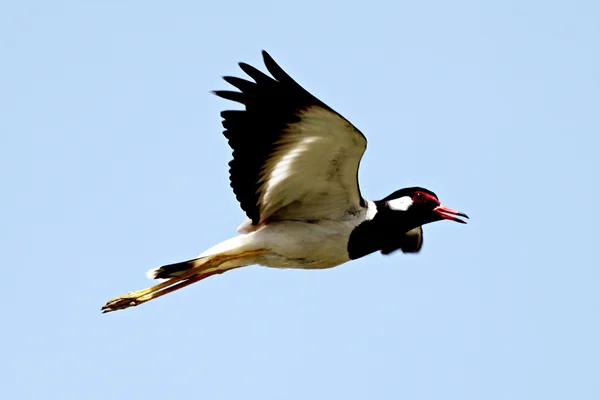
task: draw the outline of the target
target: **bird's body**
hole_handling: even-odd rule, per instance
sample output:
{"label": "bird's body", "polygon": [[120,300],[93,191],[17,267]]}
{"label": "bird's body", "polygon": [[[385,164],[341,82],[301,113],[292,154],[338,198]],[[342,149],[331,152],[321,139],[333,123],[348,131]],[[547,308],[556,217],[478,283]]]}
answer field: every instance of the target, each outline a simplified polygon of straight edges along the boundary
{"label": "bird's body", "polygon": [[[219,244],[201,254],[201,258],[215,254],[226,253],[234,253],[260,249],[264,249],[268,252],[247,259],[237,260],[240,266],[256,264],[269,267],[282,268],[311,269],[326,269],[342,264],[350,260],[347,248],[350,236],[354,228],[364,220],[364,212],[345,221],[323,220],[314,222],[300,221],[280,221],[265,225],[256,231],[234,237]],[[220,266],[227,269],[231,266],[237,266],[235,260]]]}
{"label": "bird's body", "polygon": [[404,252],[418,252],[423,244],[422,225],[443,219],[465,222],[455,217],[465,215],[440,204],[435,194],[427,189],[416,187],[402,189],[379,201],[370,201],[362,197],[358,183],[358,168],[367,144],[365,136],[346,119],[305,90],[283,71],[267,53],[262,53],[271,77],[244,63],[239,65],[255,82],[233,77],[223,78],[240,91],[218,91],[214,93],[223,98],[243,104],[246,110],[222,111],[224,134],[233,150],[233,159],[230,163],[230,179],[233,190],[248,218],[238,229],[239,235],[214,246],[193,260],[163,266],[148,272],[150,279],[168,279],[163,283],[141,291],[133,292],[109,301],[103,308],[105,312],[136,305],[183,287],[212,275],[252,264],[278,268],[317,269],[330,268],[377,251],[388,254],[400,249]]}
{"label": "bird's body", "polygon": [[307,221],[301,220],[286,220],[274,221],[249,232],[244,233],[244,229],[250,225],[250,219],[240,226],[241,234],[224,241],[212,247],[201,254],[194,260],[164,266],[148,271],[147,276],[152,279],[163,279],[175,277],[193,267],[195,260],[202,260],[215,255],[234,255],[262,250],[266,251],[255,255],[224,262],[212,271],[224,271],[244,266],[255,265],[277,268],[308,269],[324,269],[337,266],[351,260],[348,245],[351,236],[356,227],[374,215],[376,206],[374,202],[368,200],[366,208],[358,212],[346,215],[344,219]]}

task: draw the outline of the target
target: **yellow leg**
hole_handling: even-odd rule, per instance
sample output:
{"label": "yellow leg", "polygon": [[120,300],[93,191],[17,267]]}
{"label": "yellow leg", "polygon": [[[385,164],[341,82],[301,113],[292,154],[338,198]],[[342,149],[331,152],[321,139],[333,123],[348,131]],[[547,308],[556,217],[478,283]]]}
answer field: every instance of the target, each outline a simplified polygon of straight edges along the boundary
{"label": "yellow leg", "polygon": [[242,258],[263,254],[267,252],[266,250],[254,250],[235,255],[218,255],[207,257],[206,260],[200,259],[201,263],[188,271],[176,277],[171,278],[166,281],[154,286],[144,289],[127,293],[108,301],[102,308],[103,313],[110,312],[127,308],[141,304],[187,286],[200,280],[213,275],[225,272],[227,270],[219,270],[208,272],[202,272],[211,268],[215,268],[225,262],[231,261]]}
{"label": "yellow leg", "polygon": [[200,273],[193,276],[184,281],[178,283],[174,285],[159,291],[153,292],[139,297],[135,300],[136,304],[134,305],[138,305],[157,298],[165,295],[190,285],[208,277],[219,274],[223,273],[232,269],[238,268],[240,267],[235,267],[225,270],[217,270],[205,273]]}

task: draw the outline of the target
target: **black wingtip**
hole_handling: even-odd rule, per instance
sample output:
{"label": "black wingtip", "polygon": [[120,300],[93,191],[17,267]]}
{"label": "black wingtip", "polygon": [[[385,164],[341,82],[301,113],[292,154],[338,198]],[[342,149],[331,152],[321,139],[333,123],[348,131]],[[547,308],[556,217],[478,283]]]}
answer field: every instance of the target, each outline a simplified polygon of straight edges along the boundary
{"label": "black wingtip", "polygon": [[261,54],[262,54],[264,64],[266,65],[268,70],[271,71],[270,65],[273,65],[279,67],[275,61],[266,50],[262,50]]}
{"label": "black wingtip", "polygon": [[258,84],[263,83],[267,83],[273,81],[273,78],[270,77],[256,68],[244,62],[237,63],[240,68]]}
{"label": "black wingtip", "polygon": [[276,80],[282,83],[291,83],[299,86],[293,79],[290,75],[286,73],[270,55],[264,50],[262,50],[263,59],[267,69]]}
{"label": "black wingtip", "polygon": [[213,94],[219,97],[224,99],[229,100],[243,104],[246,104],[246,98],[244,94],[239,92],[229,91],[220,90],[218,91],[212,91]]}
{"label": "black wingtip", "polygon": [[274,59],[266,50],[262,50],[261,52],[265,65],[272,64],[277,65],[275,66],[279,67],[277,63]]}

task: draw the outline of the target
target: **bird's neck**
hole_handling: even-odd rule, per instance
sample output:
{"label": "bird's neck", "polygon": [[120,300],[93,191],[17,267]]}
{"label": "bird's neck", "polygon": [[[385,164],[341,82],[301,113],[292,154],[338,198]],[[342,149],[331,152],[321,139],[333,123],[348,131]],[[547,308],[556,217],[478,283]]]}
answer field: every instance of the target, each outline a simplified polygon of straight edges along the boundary
{"label": "bird's neck", "polygon": [[421,225],[408,213],[393,211],[386,207],[384,201],[376,201],[377,212],[372,219],[364,221],[355,228],[350,235],[347,247],[350,259],[357,259],[372,253],[394,245],[395,242],[402,239],[407,232]]}

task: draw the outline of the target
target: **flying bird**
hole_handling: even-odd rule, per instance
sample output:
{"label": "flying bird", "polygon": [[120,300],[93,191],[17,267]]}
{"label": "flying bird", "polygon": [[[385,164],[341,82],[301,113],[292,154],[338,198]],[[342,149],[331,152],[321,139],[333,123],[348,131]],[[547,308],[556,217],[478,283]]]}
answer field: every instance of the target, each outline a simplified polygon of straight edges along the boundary
{"label": "flying bird", "polygon": [[222,111],[224,133],[234,153],[230,164],[230,183],[236,197],[248,218],[237,229],[239,235],[218,244],[191,260],[163,266],[149,271],[146,276],[164,281],[158,285],[125,294],[107,302],[102,311],[108,312],[135,306],[174,291],[210,276],[253,264],[276,268],[321,269],[334,267],[378,251],[386,255],[399,250],[406,253],[420,252],[423,241],[423,225],[440,220],[450,220],[464,224],[467,215],[441,204],[434,192],[421,187],[411,187],[398,190],[381,200],[367,200],[362,196],[358,182],[359,165],[367,144],[364,134],[349,121],[303,88],[282,69],[267,52],[262,51],[264,62],[270,76],[245,63],[238,64],[253,81],[229,76],[223,78],[238,91],[215,91],[216,96],[242,104],[245,109]]}

